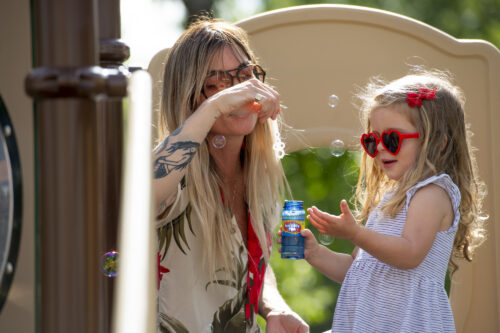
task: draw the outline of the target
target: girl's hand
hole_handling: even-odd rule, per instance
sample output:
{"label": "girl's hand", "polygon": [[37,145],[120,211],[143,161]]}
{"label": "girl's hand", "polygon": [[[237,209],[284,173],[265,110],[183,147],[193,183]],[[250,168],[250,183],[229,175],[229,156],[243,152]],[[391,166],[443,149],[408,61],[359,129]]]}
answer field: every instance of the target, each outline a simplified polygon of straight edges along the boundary
{"label": "girl's hand", "polygon": [[320,246],[316,239],[315,238],[313,233],[308,229],[303,229],[302,231],[301,229],[301,234],[305,239],[304,251],[304,255],[305,259],[309,261],[309,260],[315,256]]}
{"label": "girl's hand", "polygon": [[[305,238],[304,251],[304,256],[306,260],[308,260],[312,258],[316,253],[320,246],[316,240],[312,232],[308,229],[304,229],[299,233]],[[281,245],[281,237],[282,231],[280,230],[278,232],[277,243]],[[281,254],[281,247],[278,249]]]}
{"label": "girl's hand", "polygon": [[341,215],[337,216],[324,212],[314,206],[307,209],[308,215],[307,217],[313,226],[317,228],[319,232],[335,237],[343,238],[352,241],[355,239],[357,234],[361,227],[356,221],[352,214],[346,201],[342,199],[340,206],[342,213]]}
{"label": "girl's hand", "polygon": [[[242,115],[250,113],[257,113],[261,124],[268,118],[275,120],[280,111],[280,96],[276,91],[259,80],[254,78],[220,91],[203,102],[211,104],[216,108],[216,117],[228,115]],[[259,102],[255,99],[259,97]]]}

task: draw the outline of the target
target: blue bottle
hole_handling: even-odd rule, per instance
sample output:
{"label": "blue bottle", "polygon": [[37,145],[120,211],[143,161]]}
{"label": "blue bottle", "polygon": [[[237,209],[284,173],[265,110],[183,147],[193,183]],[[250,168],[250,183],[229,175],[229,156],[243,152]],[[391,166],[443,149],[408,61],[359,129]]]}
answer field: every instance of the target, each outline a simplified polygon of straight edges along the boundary
{"label": "blue bottle", "polygon": [[300,235],[300,231],[305,228],[305,212],[303,208],[303,201],[293,200],[286,200],[282,212],[281,244],[281,258],[286,259],[304,259],[304,237]]}

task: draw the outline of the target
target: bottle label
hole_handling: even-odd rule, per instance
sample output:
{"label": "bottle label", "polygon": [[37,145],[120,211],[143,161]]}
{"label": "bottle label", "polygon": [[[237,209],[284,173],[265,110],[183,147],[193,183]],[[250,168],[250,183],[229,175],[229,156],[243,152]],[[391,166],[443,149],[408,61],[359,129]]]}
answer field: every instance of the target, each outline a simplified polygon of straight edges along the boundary
{"label": "bottle label", "polygon": [[299,234],[301,230],[306,226],[304,226],[305,222],[304,221],[290,220],[283,220],[283,225],[282,223],[283,228],[283,232],[285,232],[289,234]]}

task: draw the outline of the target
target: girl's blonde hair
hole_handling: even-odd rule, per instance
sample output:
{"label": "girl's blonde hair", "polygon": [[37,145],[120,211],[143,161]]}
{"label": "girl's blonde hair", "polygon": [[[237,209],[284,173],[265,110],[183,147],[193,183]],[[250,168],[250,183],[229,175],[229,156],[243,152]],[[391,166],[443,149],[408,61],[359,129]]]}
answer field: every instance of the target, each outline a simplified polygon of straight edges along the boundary
{"label": "girl's blonde hair", "polygon": [[[238,58],[245,58],[256,64],[256,58],[250,49],[246,32],[236,26],[222,21],[206,18],[201,18],[189,27],[168,52],[164,74],[160,121],[162,139],[179,127],[197,109],[202,91],[202,87],[213,58],[221,55],[224,47],[230,47]],[[246,197],[252,225],[260,244],[267,263],[269,258],[267,233],[271,233],[279,220],[280,204],[286,186],[288,190],[280,159],[272,148],[280,140],[278,124],[268,119],[265,123],[258,122],[253,132],[245,137],[242,155],[244,166]],[[202,234],[204,251],[204,262],[212,275],[218,269],[223,268],[234,269],[233,253],[241,244],[232,244],[234,238],[231,233],[231,223],[232,213],[228,206],[223,203],[220,190],[224,184],[216,172],[215,163],[209,152],[207,139],[201,143],[198,151],[188,166],[186,174],[188,194],[193,211],[201,219]]]}
{"label": "girl's blonde hair", "polygon": [[[485,221],[487,217],[483,215],[482,204],[486,192],[484,184],[479,178],[471,140],[472,133],[465,119],[464,108],[465,99],[462,91],[452,83],[451,75],[446,72],[415,67],[409,75],[388,83],[378,78],[373,79],[358,96],[361,101],[361,117],[367,133],[371,132],[370,117],[371,112],[378,108],[391,106],[406,115],[421,135],[422,147],[414,165],[398,183],[389,179],[372,158],[363,152],[356,194],[358,212],[360,220],[365,220],[370,212],[380,201],[384,192],[394,190],[393,196],[383,207],[384,212],[393,217],[401,210],[405,203],[407,190],[414,185],[432,176],[444,173],[448,174],[461,192],[460,219],[449,267],[452,274],[458,267],[453,258],[464,258],[471,262],[475,250],[485,239]],[[418,92],[421,87],[436,90],[434,99],[424,100],[422,106],[409,107],[406,97],[409,92]]]}

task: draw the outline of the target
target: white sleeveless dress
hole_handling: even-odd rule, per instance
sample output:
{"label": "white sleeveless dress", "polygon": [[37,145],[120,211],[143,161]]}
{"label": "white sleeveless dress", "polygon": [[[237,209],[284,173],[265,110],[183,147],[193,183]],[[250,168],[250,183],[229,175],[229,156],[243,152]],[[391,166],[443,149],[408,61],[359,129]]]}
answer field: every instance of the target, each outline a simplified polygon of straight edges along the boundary
{"label": "white sleeveless dress", "polygon": [[393,218],[383,215],[379,208],[392,194],[385,195],[381,203],[369,215],[366,227],[387,235],[400,236],[406,220],[407,211],[410,201],[417,190],[431,183],[441,186],[449,194],[455,214],[453,224],[448,230],[438,232],[431,249],[420,265],[413,269],[400,269],[381,262],[361,248],[347,273],[341,288],[336,307],[331,332],[379,332],[383,333],[398,332],[418,333],[431,332],[455,332],[454,320],[444,284],[448,264],[460,216],[459,214],[460,194],[459,190],[448,175],[442,174],[426,179],[409,189],[405,207]]}

